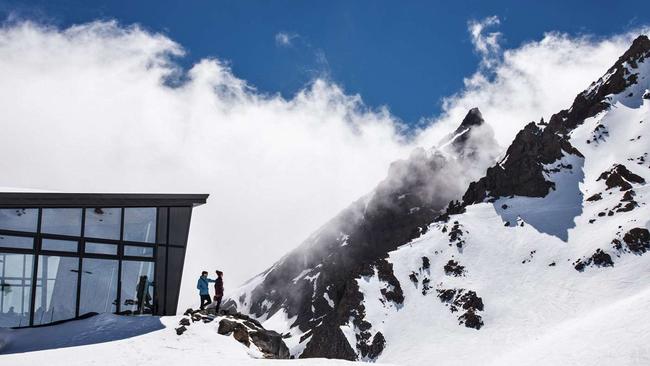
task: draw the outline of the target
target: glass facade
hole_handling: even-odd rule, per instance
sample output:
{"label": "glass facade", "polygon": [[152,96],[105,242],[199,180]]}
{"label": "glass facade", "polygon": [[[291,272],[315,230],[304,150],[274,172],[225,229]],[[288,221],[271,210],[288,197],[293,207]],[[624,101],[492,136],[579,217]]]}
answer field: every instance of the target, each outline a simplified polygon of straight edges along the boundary
{"label": "glass facade", "polygon": [[[54,207],[4,208],[0,199],[0,327],[18,327],[40,325],[75,318],[86,314],[107,312],[128,315],[170,315],[175,314],[192,207]],[[174,243],[168,242],[168,238],[174,238]]]}
{"label": "glass facade", "polygon": [[33,266],[33,256],[26,254],[19,254],[0,252],[0,326],[5,327],[24,326],[29,325],[30,309],[30,304],[31,282]]}
{"label": "glass facade", "polygon": [[78,273],[79,259],[74,257],[48,256],[43,255],[39,256],[36,286],[34,321],[34,325],[45,324],[55,321],[67,319],[75,317],[76,301],[75,303],[78,277]]}

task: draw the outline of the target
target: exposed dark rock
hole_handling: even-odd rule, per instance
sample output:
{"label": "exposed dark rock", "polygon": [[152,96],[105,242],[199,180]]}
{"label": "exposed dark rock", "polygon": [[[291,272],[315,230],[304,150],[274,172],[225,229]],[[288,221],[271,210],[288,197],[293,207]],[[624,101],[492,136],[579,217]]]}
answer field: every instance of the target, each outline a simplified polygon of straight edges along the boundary
{"label": "exposed dark rock", "polygon": [[243,324],[238,322],[226,319],[222,319],[219,323],[219,326],[217,332],[219,334],[228,336],[232,334],[235,339],[239,342],[243,344],[248,347],[250,346],[250,342],[249,335],[247,327]]}
{"label": "exposed dark rock", "polygon": [[181,327],[175,328],[175,330],[177,334],[177,335],[181,335],[188,329],[184,326],[179,326]]}
{"label": "exposed dark rock", "polygon": [[311,339],[300,356],[300,358],[309,358],[318,357],[342,359],[353,361],[357,359],[356,353],[352,348],[340,328],[337,321],[336,325],[324,323],[314,329],[312,338]]}
{"label": "exposed dark rock", "polygon": [[385,338],[381,332],[377,332],[374,336],[372,342],[368,344],[367,340],[369,339],[369,332],[368,335],[368,339],[362,339],[363,342],[358,344],[358,348],[362,357],[366,357],[372,360],[376,359],[383,351],[386,345]]}
{"label": "exposed dark rock", "polygon": [[614,264],[612,260],[610,255],[604,252],[600,249],[597,249],[595,253],[592,256],[593,264],[600,267],[604,267],[613,266]]}
{"label": "exposed dark rock", "polygon": [[424,256],[423,258],[422,256],[422,269],[425,270],[429,269],[430,267],[430,262],[428,257]]}
{"label": "exposed dark rock", "polygon": [[450,311],[453,313],[461,309],[466,311],[458,317],[459,324],[464,325],[469,328],[480,329],[483,325],[482,318],[476,313],[479,311],[483,311],[484,307],[482,299],[473,291],[467,291],[463,289],[438,289],[438,298],[449,307]]}
{"label": "exposed dark rock", "polygon": [[458,277],[463,275],[465,270],[465,267],[461,265],[457,262],[453,260],[449,260],[445,266],[444,267],[445,274]]}
{"label": "exposed dark rock", "polygon": [[583,272],[586,266],[586,264],[580,259],[575,262],[574,263],[574,267],[577,271],[582,272]]}
{"label": "exposed dark rock", "polygon": [[426,295],[430,289],[430,279],[428,278],[424,278],[422,282],[422,291],[421,289],[422,295]]}
{"label": "exposed dark rock", "polygon": [[[465,205],[462,203],[458,201],[451,201],[447,207],[446,211],[435,219],[436,222],[448,222],[451,215],[461,214],[465,212]],[[443,227],[444,233],[446,230],[446,226],[444,229]]]}
{"label": "exposed dark rock", "polygon": [[455,298],[457,290],[453,289],[444,289],[442,290],[437,290],[438,292],[438,296],[442,302],[450,302]]}
{"label": "exposed dark rock", "polygon": [[218,334],[229,336],[232,335],[234,339],[248,347],[252,344],[256,347],[263,353],[265,358],[286,359],[290,357],[288,348],[284,342],[283,336],[275,331],[264,329],[259,322],[242,314],[238,314],[227,318],[221,319],[217,330]]}
{"label": "exposed dark rock", "polygon": [[381,293],[388,301],[392,301],[398,304],[402,304],[404,300],[404,295],[400,283],[395,276],[393,272],[393,265],[384,259],[382,259],[377,261],[377,272],[379,280],[385,282],[389,285],[389,289],[383,288],[381,289]]}
{"label": "exposed dark rock", "polygon": [[477,294],[473,291],[468,291],[462,295],[459,299],[459,301],[462,305],[463,309],[467,310],[471,309],[481,311],[484,309],[484,306],[481,298],[477,296]]}
{"label": "exposed dark rock", "polygon": [[636,192],[633,190],[628,190],[626,192],[621,200],[622,201],[632,202],[634,201],[633,197],[636,196]]}
{"label": "exposed dark rock", "polygon": [[595,253],[591,256],[587,258],[577,259],[573,264],[575,269],[582,273],[587,266],[594,265],[600,267],[610,267],[615,266],[610,255],[598,248]]}
{"label": "exposed dark rock", "polygon": [[617,187],[622,191],[626,191],[632,189],[631,183],[645,184],[645,180],[641,177],[629,171],[625,165],[621,164],[616,164],[609,170],[602,173],[596,181],[604,180],[608,190]]}
{"label": "exposed dark rock", "polygon": [[417,276],[418,275],[414,272],[413,271],[410,275],[409,273],[409,278],[413,283],[417,284],[419,282]]}
{"label": "exposed dark rock", "polygon": [[631,211],[638,206],[636,202],[634,201],[630,201],[632,202],[627,202],[626,204],[616,210],[616,212],[627,212]]}
{"label": "exposed dark rock", "polygon": [[462,238],[464,233],[463,234],[462,225],[457,221],[455,221],[449,232],[449,240],[450,246],[455,243],[456,246],[460,249],[462,249],[465,242]]}
{"label": "exposed dark rock", "polygon": [[187,318],[183,318],[179,321],[179,325],[188,326],[190,325],[190,320]]}
{"label": "exposed dark rock", "polygon": [[636,254],[642,254],[650,250],[650,233],[648,229],[642,228],[632,228],[624,235],[623,240],[626,244],[628,249],[632,252]]}
{"label": "exposed dark rock", "polygon": [[591,201],[589,202],[597,201],[602,199],[601,193],[596,193],[598,194],[595,194],[586,199],[586,201]]}
{"label": "exposed dark rock", "polygon": [[488,169],[485,176],[478,181],[471,183],[463,198],[463,205],[483,202],[485,199],[512,196],[545,197],[549,190],[555,188],[553,182],[547,181],[544,175],[545,171],[544,165],[555,162],[566,154],[572,154],[582,157],[581,153],[570,144],[567,137],[563,137],[555,133],[549,128],[541,129],[535,123],[531,122],[518,133],[506,153],[506,157],[502,161]]}
{"label": "exposed dark rock", "polygon": [[618,239],[613,239],[612,242],[614,248],[618,250],[621,250],[623,247],[621,241]]}
{"label": "exposed dark rock", "polygon": [[267,358],[288,359],[290,356],[289,350],[283,340],[282,336],[276,332],[262,329],[250,332],[249,335],[251,341],[256,347],[262,351]]}
{"label": "exposed dark rock", "polygon": [[466,327],[475,329],[479,330],[484,324],[482,320],[481,316],[477,315],[473,310],[469,310],[462,314],[459,318],[459,324],[464,324]]}

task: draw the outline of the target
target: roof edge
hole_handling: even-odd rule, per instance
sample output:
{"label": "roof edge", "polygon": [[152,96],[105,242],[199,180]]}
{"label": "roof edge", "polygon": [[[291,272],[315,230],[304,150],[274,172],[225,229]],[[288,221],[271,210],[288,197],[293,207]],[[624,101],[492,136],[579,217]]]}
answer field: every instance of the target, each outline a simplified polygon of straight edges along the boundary
{"label": "roof edge", "polygon": [[206,203],[209,194],[171,194],[149,193],[71,193],[37,192],[0,192],[0,207],[99,207],[112,207],[110,206],[130,207],[173,206],[171,207],[188,206],[195,207]]}

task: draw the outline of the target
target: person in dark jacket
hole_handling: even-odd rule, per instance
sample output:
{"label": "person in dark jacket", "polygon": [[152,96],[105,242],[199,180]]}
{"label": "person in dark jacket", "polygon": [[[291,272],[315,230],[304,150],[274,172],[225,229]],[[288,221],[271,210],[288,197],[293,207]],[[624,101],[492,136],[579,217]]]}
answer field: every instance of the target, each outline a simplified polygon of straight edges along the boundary
{"label": "person in dark jacket", "polygon": [[197,283],[197,288],[199,292],[201,302],[200,305],[200,309],[203,310],[205,306],[211,304],[211,302],[208,283],[211,282],[216,282],[216,281],[207,277],[209,272],[203,271]]}
{"label": "person in dark jacket", "polygon": [[223,279],[223,272],[218,270],[216,270],[217,278],[215,281],[215,293],[214,300],[216,303],[216,312],[218,313],[219,311],[224,292]]}
{"label": "person in dark jacket", "polygon": [[153,286],[153,282],[148,281],[148,276],[144,275],[139,277],[139,281],[136,287],[137,305],[137,314],[143,314],[152,312],[151,296],[149,292],[149,287]]}

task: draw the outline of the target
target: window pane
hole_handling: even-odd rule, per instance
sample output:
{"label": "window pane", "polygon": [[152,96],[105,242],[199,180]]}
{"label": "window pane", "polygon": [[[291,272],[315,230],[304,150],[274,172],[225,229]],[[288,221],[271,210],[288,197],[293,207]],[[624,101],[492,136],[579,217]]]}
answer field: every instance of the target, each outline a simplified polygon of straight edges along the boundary
{"label": "window pane", "polygon": [[120,235],[121,213],[121,208],[86,208],[85,227],[85,236],[89,237],[109,239],[119,239]]}
{"label": "window pane", "polygon": [[34,239],[31,237],[25,237],[5,235],[0,235],[0,247],[12,248],[27,249],[33,249],[33,243]]}
{"label": "window pane", "polygon": [[155,239],[156,225],[156,208],[125,208],[124,229],[124,240],[141,242],[154,243]]}
{"label": "window pane", "polygon": [[29,323],[31,280],[32,275],[33,255],[19,254],[0,253],[0,327],[27,326]]}
{"label": "window pane", "polygon": [[154,270],[154,262],[132,261],[122,261],[121,290],[121,299],[122,303],[120,308],[121,312],[129,314],[153,314]]}
{"label": "window pane", "polygon": [[42,250],[64,251],[69,252],[77,252],[78,242],[76,241],[61,240],[53,239],[48,239],[44,238],[42,241]]}
{"label": "window pane", "polygon": [[14,208],[10,209],[0,209],[0,229],[9,230],[21,231],[36,232],[37,228],[38,213],[38,209],[29,209]]}
{"label": "window pane", "polygon": [[117,255],[117,245],[112,244],[98,243],[87,242],[85,245],[85,252],[87,253],[102,254]]}
{"label": "window pane", "polygon": [[53,209],[44,208],[42,214],[42,224],[41,231],[45,233],[65,235],[75,236],[79,236],[81,232],[81,226],[82,210],[77,208],[59,208]]}
{"label": "window pane", "polygon": [[102,259],[84,258],[82,266],[82,274],[80,304],[80,315],[92,312],[103,313],[116,311],[117,298],[118,266],[118,261]]}
{"label": "window pane", "polygon": [[125,244],[124,249],[124,255],[127,256],[152,257],[153,257],[154,249],[153,247],[126,246]]}
{"label": "window pane", "polygon": [[50,323],[54,321],[75,318],[75,312],[79,259],[70,257],[46,256],[39,256],[38,272],[36,286],[36,294],[34,320],[34,325]]}

